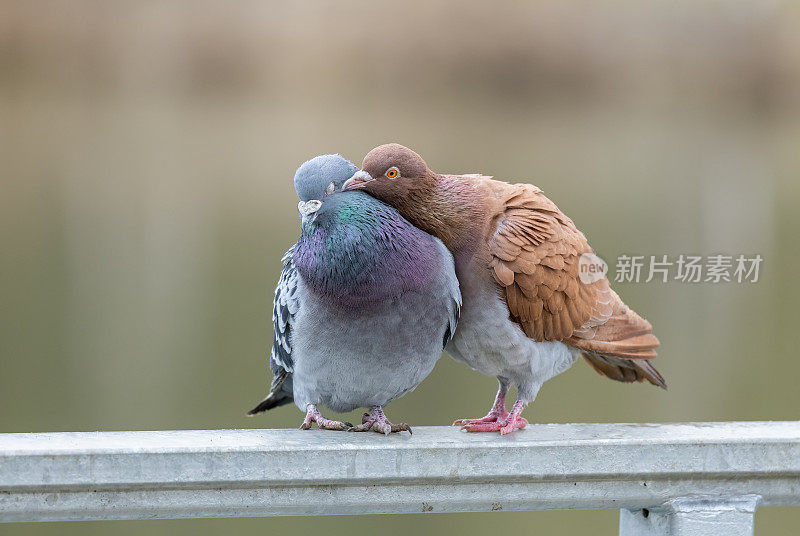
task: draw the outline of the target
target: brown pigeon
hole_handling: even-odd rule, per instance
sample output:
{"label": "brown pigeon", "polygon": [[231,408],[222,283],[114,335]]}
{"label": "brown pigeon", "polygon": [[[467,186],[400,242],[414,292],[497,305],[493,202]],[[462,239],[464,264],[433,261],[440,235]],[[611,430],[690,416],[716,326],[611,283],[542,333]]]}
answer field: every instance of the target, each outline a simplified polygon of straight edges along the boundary
{"label": "brown pigeon", "polygon": [[[446,349],[452,356],[480,372],[498,377],[499,389],[492,409],[484,418],[455,421],[468,431],[500,431],[503,435],[528,424],[520,415],[527,404],[533,401],[544,382],[569,368],[581,355],[600,374],[621,382],[646,381],[666,389],[665,380],[651,364],[659,344],[650,324],[623,303],[601,271],[589,280],[578,272],[583,259],[594,255],[585,237],[540,189],[530,184],[511,184],[480,175],[447,175],[434,173],[417,153],[397,143],[378,146],[365,156],[361,169],[345,182],[343,189],[360,189],[394,207],[413,224],[440,239],[453,254],[463,301],[460,323]],[[505,396],[510,386],[518,387],[518,397],[510,413],[505,409]]]}

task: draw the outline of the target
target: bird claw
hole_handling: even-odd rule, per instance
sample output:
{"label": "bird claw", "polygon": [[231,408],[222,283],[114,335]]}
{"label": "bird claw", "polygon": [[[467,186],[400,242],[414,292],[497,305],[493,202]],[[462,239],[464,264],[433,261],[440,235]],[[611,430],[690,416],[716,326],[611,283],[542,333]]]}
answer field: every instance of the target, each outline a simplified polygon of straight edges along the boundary
{"label": "bird claw", "polygon": [[[413,431],[410,425],[409,425],[405,423],[401,423],[398,425],[393,425],[393,431],[399,432],[402,431],[408,431],[410,435],[413,435]],[[395,430],[395,426],[398,426],[397,430]]]}
{"label": "bird claw", "polygon": [[316,422],[319,429],[339,431],[348,431],[353,428],[353,423],[325,419],[314,405],[309,405],[306,416],[300,427],[301,430],[308,430],[312,427],[312,422]]}
{"label": "bird claw", "polygon": [[349,431],[356,432],[374,431],[374,432],[388,435],[392,433],[397,433],[403,431],[407,431],[413,435],[411,427],[406,423],[392,424],[379,408],[368,413],[364,413],[362,417],[362,424],[351,428]]}
{"label": "bird claw", "polygon": [[525,418],[519,417],[511,422],[505,425],[500,431],[500,435],[506,435],[516,430],[522,430],[527,426],[528,422]]}
{"label": "bird claw", "polygon": [[468,432],[500,432],[501,435],[506,435],[517,429],[523,429],[527,426],[528,422],[525,418],[518,417],[513,420],[509,419],[502,421],[472,423],[462,424],[461,429],[465,430]]}
{"label": "bird claw", "polygon": [[373,426],[375,423],[372,422],[368,424],[364,423],[353,427],[348,430],[350,432],[362,432],[371,430]]}
{"label": "bird claw", "polygon": [[[353,423],[339,421],[329,420],[326,419],[321,422],[316,421],[319,429],[321,430],[344,431],[350,431],[353,427]],[[301,430],[308,430],[312,428],[311,422],[303,422],[300,427]]]}
{"label": "bird claw", "polygon": [[410,427],[404,423],[396,425],[389,422],[381,422],[377,420],[371,420],[361,424],[350,429],[349,431],[356,432],[374,431],[374,432],[388,435],[393,432],[399,432],[405,430],[410,430]]}
{"label": "bird claw", "polygon": [[466,425],[489,423],[500,422],[504,422],[508,416],[507,410],[504,414],[500,414],[491,412],[484,417],[480,418],[469,418],[459,419],[453,422],[453,426],[462,426],[462,428]]}

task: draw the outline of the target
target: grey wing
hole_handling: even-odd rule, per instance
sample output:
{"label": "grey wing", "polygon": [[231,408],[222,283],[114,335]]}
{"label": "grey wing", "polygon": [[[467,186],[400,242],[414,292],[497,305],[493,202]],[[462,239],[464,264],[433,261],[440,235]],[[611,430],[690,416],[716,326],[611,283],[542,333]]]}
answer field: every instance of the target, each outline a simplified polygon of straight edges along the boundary
{"label": "grey wing", "polygon": [[442,242],[436,239],[440,246],[442,252],[443,262],[446,267],[446,287],[448,291],[450,302],[448,321],[444,334],[443,341],[443,350],[453,337],[456,331],[461,312],[462,300],[459,283],[455,272],[454,261],[451,253],[447,249]]}
{"label": "grey wing", "polygon": [[294,245],[283,257],[283,266],[275,293],[272,316],[274,332],[273,344],[270,359],[270,365],[273,372],[277,374],[281,368],[292,373],[294,364],[292,350],[292,334],[293,322],[300,306],[300,302],[298,293],[299,275],[293,263]]}
{"label": "grey wing", "polygon": [[274,376],[270,386],[270,392],[257,406],[247,413],[251,415],[289,403],[293,400],[293,382],[292,374],[294,363],[292,351],[292,330],[294,318],[300,306],[298,292],[299,276],[291,258],[294,252],[294,246],[286,252],[282,259],[283,265],[273,301],[273,343],[270,355],[270,368]]}

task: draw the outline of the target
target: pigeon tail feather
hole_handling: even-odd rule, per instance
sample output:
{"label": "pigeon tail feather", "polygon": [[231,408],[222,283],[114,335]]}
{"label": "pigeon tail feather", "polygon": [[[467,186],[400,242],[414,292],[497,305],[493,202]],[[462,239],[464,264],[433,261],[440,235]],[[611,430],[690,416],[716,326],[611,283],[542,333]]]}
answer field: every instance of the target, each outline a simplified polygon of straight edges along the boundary
{"label": "pigeon tail feather", "polygon": [[582,355],[592,368],[601,375],[613,380],[627,383],[648,381],[651,384],[667,390],[667,385],[663,377],[647,359],[625,359],[613,356],[607,356],[583,351]]}
{"label": "pigeon tail feather", "polygon": [[247,412],[247,415],[250,416],[281,406],[291,403],[293,401],[291,375],[284,369],[280,369],[276,374],[271,384],[270,391],[268,395],[254,408]]}
{"label": "pigeon tail feather", "polygon": [[248,417],[271,409],[291,403],[294,399],[285,393],[276,393],[272,392],[254,408],[247,412]]}

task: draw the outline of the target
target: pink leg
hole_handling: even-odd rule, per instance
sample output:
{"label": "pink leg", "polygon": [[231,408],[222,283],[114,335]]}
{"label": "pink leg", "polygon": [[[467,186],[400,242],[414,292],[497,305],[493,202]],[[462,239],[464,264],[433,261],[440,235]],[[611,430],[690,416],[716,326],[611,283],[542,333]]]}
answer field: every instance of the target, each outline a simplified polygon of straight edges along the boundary
{"label": "pink leg", "polygon": [[335,421],[324,418],[317,408],[315,404],[309,404],[307,407],[307,413],[303,422],[300,427],[301,430],[307,430],[311,428],[311,423],[316,422],[319,428],[328,430],[345,431],[352,429],[353,425],[348,422]]}
{"label": "pink leg", "polygon": [[469,432],[495,432],[499,431],[501,435],[505,435],[517,429],[522,429],[527,426],[528,421],[520,416],[521,413],[524,409],[526,404],[518,399],[504,420],[463,425],[462,428]]}
{"label": "pink leg", "polygon": [[508,413],[505,407],[505,395],[507,390],[502,384],[498,391],[493,405],[489,413],[485,417],[474,419],[461,419],[454,421],[453,425],[462,425],[462,429],[467,425],[504,421],[508,415]]}
{"label": "pink leg", "polygon": [[517,429],[523,429],[528,425],[528,421],[520,416],[525,407],[527,405],[518,399],[513,406],[511,411],[507,417],[506,424],[500,431],[501,435],[505,435],[512,432]]}
{"label": "pink leg", "polygon": [[372,430],[378,433],[382,433],[388,435],[393,432],[407,431],[413,433],[411,427],[405,423],[393,424],[388,420],[380,406],[372,406],[369,412],[363,414],[362,424],[354,427],[349,431],[359,432]]}

